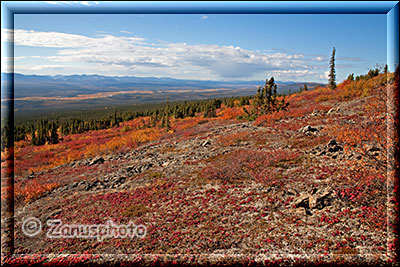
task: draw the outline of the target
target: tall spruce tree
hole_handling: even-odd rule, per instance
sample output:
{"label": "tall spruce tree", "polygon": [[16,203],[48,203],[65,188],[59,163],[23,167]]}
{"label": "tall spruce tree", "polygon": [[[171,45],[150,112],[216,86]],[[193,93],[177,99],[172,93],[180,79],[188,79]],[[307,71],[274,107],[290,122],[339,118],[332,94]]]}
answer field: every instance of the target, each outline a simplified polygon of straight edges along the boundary
{"label": "tall spruce tree", "polygon": [[333,48],[332,55],[330,61],[329,81],[329,88],[333,90],[336,88],[336,79],[335,62],[335,56],[336,50],[334,46]]}

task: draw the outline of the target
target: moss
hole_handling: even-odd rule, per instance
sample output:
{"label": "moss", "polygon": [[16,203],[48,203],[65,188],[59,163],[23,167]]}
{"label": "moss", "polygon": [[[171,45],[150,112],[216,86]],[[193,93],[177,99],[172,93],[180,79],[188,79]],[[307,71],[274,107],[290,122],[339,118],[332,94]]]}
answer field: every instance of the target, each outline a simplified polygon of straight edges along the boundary
{"label": "moss", "polygon": [[147,207],[142,204],[134,204],[130,206],[123,212],[122,211],[122,215],[128,217],[140,217],[144,215],[149,211]]}
{"label": "moss", "polygon": [[200,120],[198,123],[199,125],[204,124],[210,121],[208,120]]}
{"label": "moss", "polygon": [[162,177],[164,175],[162,173],[158,172],[152,172],[154,173],[150,173],[149,176],[151,178],[156,178],[157,179]]}
{"label": "moss", "polygon": [[302,164],[302,163],[304,160],[304,156],[299,156],[293,159],[282,159],[275,163],[276,164],[269,165],[273,167],[278,167],[285,168],[291,166],[296,166]]}

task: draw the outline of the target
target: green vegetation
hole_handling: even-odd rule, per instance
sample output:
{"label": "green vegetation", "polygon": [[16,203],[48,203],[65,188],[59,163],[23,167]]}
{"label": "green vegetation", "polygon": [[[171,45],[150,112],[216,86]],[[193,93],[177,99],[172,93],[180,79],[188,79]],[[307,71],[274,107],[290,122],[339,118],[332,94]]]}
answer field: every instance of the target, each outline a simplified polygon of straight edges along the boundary
{"label": "green vegetation", "polygon": [[305,85],[299,88],[299,92],[308,91],[308,88],[306,84],[303,84]]}
{"label": "green vegetation", "polygon": [[286,110],[289,104],[285,102],[285,95],[282,96],[281,99],[278,99],[277,89],[277,85],[276,85],[273,77],[269,78],[271,79],[266,79],[265,85],[263,87],[259,86],[257,92],[256,96],[254,97],[251,110],[249,110],[244,107],[243,109],[246,114],[248,120],[255,120],[258,116],[267,114],[282,110]]}

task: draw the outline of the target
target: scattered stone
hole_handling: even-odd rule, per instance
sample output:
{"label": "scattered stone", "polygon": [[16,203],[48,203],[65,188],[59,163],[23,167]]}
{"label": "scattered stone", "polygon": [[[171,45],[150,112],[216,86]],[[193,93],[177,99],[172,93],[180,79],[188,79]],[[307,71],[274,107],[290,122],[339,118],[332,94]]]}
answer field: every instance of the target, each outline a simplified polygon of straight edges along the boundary
{"label": "scattered stone", "polygon": [[201,145],[203,147],[207,147],[205,146],[211,145],[211,141],[210,143],[209,139],[205,140]]}
{"label": "scattered stone", "polygon": [[171,163],[168,161],[164,162],[160,165],[163,167],[166,167]]}
{"label": "scattered stone", "polygon": [[97,156],[99,157],[95,157],[88,165],[89,166],[91,166],[95,164],[101,164],[105,162],[103,161],[105,161],[103,157]]}
{"label": "scattered stone", "polygon": [[152,163],[146,163],[146,164],[141,166],[140,168],[140,172],[144,172],[151,168],[153,165]]}
{"label": "scattered stone", "polygon": [[303,192],[301,193],[299,197],[298,197],[293,200],[294,206],[296,209],[300,208],[304,208],[305,214],[308,215],[312,215],[312,210],[316,209],[321,210],[328,206],[331,206],[333,202],[332,191],[330,188],[326,188],[322,190],[318,190],[314,188],[309,193]]}
{"label": "scattered stone", "polygon": [[62,209],[57,209],[53,211],[48,215],[48,218],[51,218],[61,213],[62,211]]}
{"label": "scattered stone", "polygon": [[333,201],[332,193],[330,189],[326,189],[323,191],[318,191],[313,195],[310,196],[309,201],[310,205],[310,209],[318,209],[320,210],[326,207],[331,205]]}
{"label": "scattered stone", "polygon": [[376,146],[373,146],[369,148],[368,151],[369,152],[375,152],[380,151],[380,148]]}
{"label": "scattered stone", "polygon": [[335,139],[331,139],[328,144],[328,146],[333,146],[337,145],[337,143]]}
{"label": "scattered stone", "polygon": [[138,173],[138,169],[134,166],[130,166],[125,169],[128,173],[133,172]]}
{"label": "scattered stone", "polygon": [[335,145],[328,148],[328,150],[329,152],[334,153],[340,151],[344,150],[343,149],[340,145]]}
{"label": "scattered stone", "polygon": [[249,142],[245,141],[240,141],[238,144],[238,146],[245,146],[249,145]]}
{"label": "scattered stone", "polygon": [[309,125],[307,125],[300,129],[300,132],[306,133],[311,132],[318,132],[318,129]]}
{"label": "scattered stone", "polygon": [[126,180],[126,177],[115,177],[117,178],[113,180],[112,183],[111,187],[113,188],[118,187],[123,184]]}
{"label": "scattered stone", "polygon": [[315,116],[318,115],[319,111],[316,107],[311,114],[311,116]]}

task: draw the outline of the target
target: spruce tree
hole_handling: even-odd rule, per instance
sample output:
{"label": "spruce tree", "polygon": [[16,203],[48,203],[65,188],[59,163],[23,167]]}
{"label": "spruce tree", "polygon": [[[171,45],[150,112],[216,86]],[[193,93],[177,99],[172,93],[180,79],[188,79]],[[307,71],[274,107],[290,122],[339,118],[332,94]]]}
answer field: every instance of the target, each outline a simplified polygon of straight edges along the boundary
{"label": "spruce tree", "polygon": [[354,81],[354,73],[353,73],[349,75],[348,76],[346,80],[350,81]]}
{"label": "spruce tree", "polygon": [[274,78],[272,76],[270,80],[271,94],[272,92],[271,101],[271,108],[274,112],[276,109],[276,105],[277,105],[276,101],[277,97],[277,86],[274,82]]}
{"label": "spruce tree", "polygon": [[329,88],[333,90],[336,88],[336,79],[335,62],[335,56],[336,50],[334,46],[333,48],[332,55],[330,60],[330,64],[329,81]]}
{"label": "spruce tree", "polygon": [[[263,101],[261,90],[261,86],[259,86],[257,90],[256,98],[254,102],[255,108],[255,113],[258,114],[260,108],[261,108]],[[263,90],[264,92],[264,89]]]}

